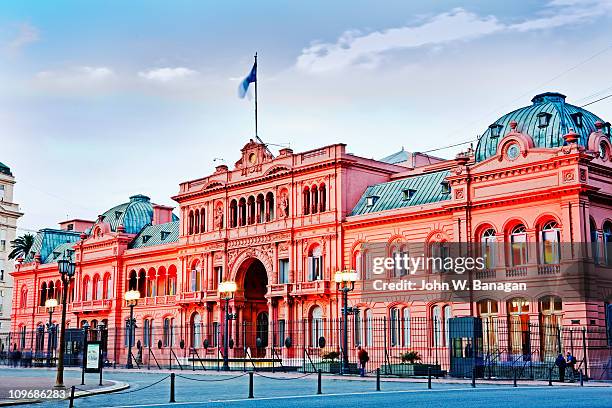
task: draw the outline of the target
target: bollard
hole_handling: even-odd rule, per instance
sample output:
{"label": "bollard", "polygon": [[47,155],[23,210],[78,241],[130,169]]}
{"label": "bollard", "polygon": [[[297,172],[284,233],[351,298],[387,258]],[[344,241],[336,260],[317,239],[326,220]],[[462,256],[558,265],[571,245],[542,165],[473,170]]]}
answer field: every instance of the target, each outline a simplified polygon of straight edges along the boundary
{"label": "bollard", "polygon": [[431,375],[431,368],[429,365],[428,370],[428,389],[431,389],[432,387],[431,378],[432,380]]}
{"label": "bollard", "polygon": [[254,398],[253,385],[253,372],[249,372],[249,393],[248,398],[250,399]]}
{"label": "bollard", "polygon": [[513,375],[513,387],[517,388],[517,371],[515,367]]}
{"label": "bollard", "polygon": [[69,408],[74,408],[74,400],[75,386],[72,386],[71,389],[70,397]]}
{"label": "bollard", "polygon": [[472,371],[472,379],[471,384],[472,388],[475,388],[476,386],[476,371],[475,366]]}
{"label": "bollard", "polygon": [[584,378],[582,369],[581,368],[579,372],[580,386],[584,386]]}
{"label": "bollard", "polygon": [[170,378],[170,397],[169,402],[171,403],[175,403],[175,374],[173,373],[171,373]]}
{"label": "bollard", "polygon": [[553,369],[552,366],[549,370],[549,381],[548,385],[550,386],[554,385],[552,383],[552,373]]}
{"label": "bollard", "polygon": [[380,391],[381,390],[380,385],[380,368],[377,368],[376,373],[376,391]]}
{"label": "bollard", "polygon": [[317,394],[322,394],[322,371],[320,368],[318,371],[318,385]]}

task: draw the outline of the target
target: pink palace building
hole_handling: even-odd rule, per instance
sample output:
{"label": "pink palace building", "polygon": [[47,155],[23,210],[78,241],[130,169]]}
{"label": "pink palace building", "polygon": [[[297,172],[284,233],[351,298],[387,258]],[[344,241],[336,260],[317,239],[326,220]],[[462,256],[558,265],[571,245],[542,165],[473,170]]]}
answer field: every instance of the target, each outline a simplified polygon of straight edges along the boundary
{"label": "pink palace building", "polygon": [[[465,347],[452,345],[449,326],[452,317],[479,316],[485,324],[482,343],[476,345],[488,360],[543,362],[571,348],[592,375],[604,375],[610,363],[612,322],[612,152],[610,123],[579,107],[567,103],[563,94],[549,92],[534,96],[531,104],[502,116],[484,131],[476,147],[449,160],[403,150],[376,161],[348,152],[346,144],[335,144],[297,153],[286,147],[273,155],[264,144],[250,139],[233,166],[219,165],[211,175],[179,183],[175,208],[154,204],[146,195],[137,195],[99,215],[95,221],[71,220],[38,231],[32,251],[15,266],[11,347],[34,350],[47,347],[42,335],[49,316],[44,304],[48,298],[60,298],[61,284],[56,261],[69,255],[76,264],[76,274],[69,289],[66,326],[70,329],[103,326],[107,329],[108,359],[122,365],[125,360],[130,309],[123,298],[130,288],[141,293],[134,311],[137,360],[145,364],[155,352],[157,360],[208,363],[223,354],[222,339],[225,326],[225,300],[217,293],[220,281],[236,281],[237,289],[228,305],[235,319],[229,320],[230,356],[236,363],[247,358],[292,366],[335,360],[324,354],[341,346],[342,297],[333,278],[337,270],[352,268],[359,276],[347,298],[351,311],[349,354],[352,362],[357,344],[370,350],[373,366],[397,366],[404,351],[417,350],[425,361],[449,369],[449,357]],[[527,280],[540,289],[523,296],[512,293],[505,298],[488,299],[475,293],[469,300],[373,290],[368,280],[366,242],[385,243],[390,254],[406,252],[411,243],[476,243],[475,247],[490,254],[485,277]],[[559,272],[569,255],[563,244],[584,244],[590,273],[583,283],[590,293],[585,297],[545,284]],[[58,324],[61,307],[56,308],[51,320]],[[392,271],[389,280],[402,278],[402,271]]]}

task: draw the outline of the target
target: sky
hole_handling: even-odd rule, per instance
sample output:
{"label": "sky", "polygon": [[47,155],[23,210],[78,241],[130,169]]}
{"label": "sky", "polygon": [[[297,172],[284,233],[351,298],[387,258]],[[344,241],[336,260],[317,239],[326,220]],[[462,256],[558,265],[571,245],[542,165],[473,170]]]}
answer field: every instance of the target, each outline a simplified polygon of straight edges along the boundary
{"label": "sky", "polygon": [[[239,82],[251,69],[254,53],[258,52],[258,90],[259,136],[267,143],[290,146],[297,152],[335,143],[346,143],[349,152],[365,157],[380,158],[400,150],[425,151],[473,140],[501,115],[528,104],[535,94],[553,90],[567,94],[569,104],[584,105],[612,93],[612,0],[492,1],[310,1],[306,2],[258,1],[67,1],[3,0],[0,4],[0,161],[10,167],[16,177],[15,200],[25,214],[19,221],[20,233],[51,227],[68,218],[96,219],[97,215],[139,193],[149,195],[155,203],[172,205],[180,182],[207,176],[223,161],[232,168],[244,144],[254,136],[253,100],[236,96]],[[612,97],[586,107],[608,121],[612,120]],[[469,145],[462,145],[430,153],[450,158]]]}

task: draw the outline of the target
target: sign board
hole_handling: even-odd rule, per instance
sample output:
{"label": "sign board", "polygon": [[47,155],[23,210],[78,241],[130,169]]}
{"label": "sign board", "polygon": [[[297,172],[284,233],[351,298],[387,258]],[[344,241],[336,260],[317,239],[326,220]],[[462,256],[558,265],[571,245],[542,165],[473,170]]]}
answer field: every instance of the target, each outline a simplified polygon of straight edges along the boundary
{"label": "sign board", "polygon": [[101,365],[101,346],[100,342],[92,342],[87,343],[86,357],[85,366],[85,372],[94,373],[100,372]]}

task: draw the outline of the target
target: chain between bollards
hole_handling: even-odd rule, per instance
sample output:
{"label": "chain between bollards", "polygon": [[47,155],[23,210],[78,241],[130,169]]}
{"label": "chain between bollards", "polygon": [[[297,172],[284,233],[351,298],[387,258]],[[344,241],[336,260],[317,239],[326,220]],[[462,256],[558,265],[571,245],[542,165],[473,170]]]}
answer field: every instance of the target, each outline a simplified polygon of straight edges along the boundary
{"label": "chain between bollards", "polygon": [[74,403],[75,385],[71,386],[70,400],[69,404],[69,408],[74,408]]}
{"label": "chain between bollards", "polygon": [[318,371],[318,383],[317,394],[322,394],[322,371],[320,368]]}
{"label": "chain between bollards", "polygon": [[172,373],[170,375],[170,397],[169,402],[171,403],[175,403],[175,375],[176,374]]}
{"label": "chain between bollards", "polygon": [[431,368],[432,367],[428,366],[428,389],[432,389],[432,385],[431,380],[432,380],[431,373]]}
{"label": "chain between bollards", "polygon": [[249,372],[249,393],[248,398],[250,399],[254,398],[253,381],[253,372]]}
{"label": "chain between bollards", "polygon": [[381,390],[380,385],[380,368],[377,368],[376,371],[376,391],[380,391]]}

